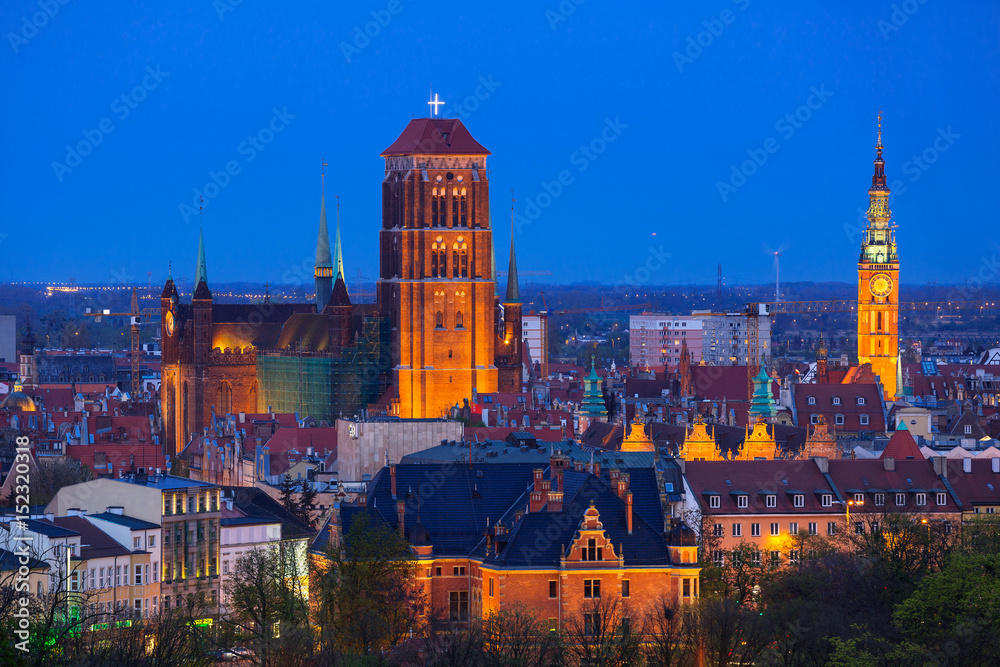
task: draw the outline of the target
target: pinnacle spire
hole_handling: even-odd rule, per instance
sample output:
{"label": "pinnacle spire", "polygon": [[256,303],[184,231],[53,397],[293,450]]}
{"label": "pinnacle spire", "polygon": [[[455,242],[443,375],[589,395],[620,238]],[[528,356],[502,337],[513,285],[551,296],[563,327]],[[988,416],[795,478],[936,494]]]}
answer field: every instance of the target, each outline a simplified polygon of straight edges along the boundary
{"label": "pinnacle spire", "polygon": [[318,237],[316,251],[316,268],[331,268],[332,264],[330,248],[330,242],[326,217],[325,202],[325,193],[321,195],[321,207]]}
{"label": "pinnacle spire", "polygon": [[340,230],[340,209],[339,194],[337,197],[337,217],[335,243],[335,255],[334,276],[335,280],[338,278],[345,281],[344,272],[341,241]]}
{"label": "pinnacle spire", "polygon": [[521,303],[519,290],[514,238],[514,226],[513,221],[514,209],[513,205],[516,200],[512,196],[511,213],[511,240],[506,292],[504,303]]}
{"label": "pinnacle spire", "polygon": [[203,229],[201,229],[199,235],[199,243],[197,263],[195,279],[195,288],[203,281],[207,284],[207,268],[205,255]]}

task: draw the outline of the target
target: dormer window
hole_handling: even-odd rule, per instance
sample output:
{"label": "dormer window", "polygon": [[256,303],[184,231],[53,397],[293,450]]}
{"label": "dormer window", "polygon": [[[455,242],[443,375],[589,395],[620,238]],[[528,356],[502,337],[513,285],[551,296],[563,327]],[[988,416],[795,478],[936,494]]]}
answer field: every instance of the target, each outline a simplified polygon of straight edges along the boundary
{"label": "dormer window", "polygon": [[972,433],[972,426],[970,425],[965,425],[964,428],[964,434],[967,435],[971,435]]}
{"label": "dormer window", "polygon": [[776,495],[772,494],[767,494],[765,497],[765,504],[767,508],[776,508]]}
{"label": "dormer window", "polygon": [[821,502],[823,507],[832,507],[832,494],[821,494]]}
{"label": "dormer window", "polygon": [[832,404],[835,405],[840,405],[841,401],[840,397],[836,396],[834,396],[832,400]]}
{"label": "dormer window", "polygon": [[794,494],[793,497],[793,506],[797,508],[804,508],[804,494]]}
{"label": "dormer window", "polygon": [[861,406],[866,404],[865,398],[861,396],[857,396],[857,405]]}
{"label": "dormer window", "polygon": [[709,496],[709,504],[710,508],[716,509],[720,508],[721,504],[721,500],[720,496],[716,495]]}
{"label": "dormer window", "polygon": [[816,398],[813,396],[809,396],[807,400],[808,405],[816,405]]}
{"label": "dormer window", "polygon": [[835,425],[844,425],[845,421],[845,418],[843,414],[836,414],[835,417]]}
{"label": "dormer window", "polygon": [[748,496],[744,495],[737,495],[737,508],[748,508]]}

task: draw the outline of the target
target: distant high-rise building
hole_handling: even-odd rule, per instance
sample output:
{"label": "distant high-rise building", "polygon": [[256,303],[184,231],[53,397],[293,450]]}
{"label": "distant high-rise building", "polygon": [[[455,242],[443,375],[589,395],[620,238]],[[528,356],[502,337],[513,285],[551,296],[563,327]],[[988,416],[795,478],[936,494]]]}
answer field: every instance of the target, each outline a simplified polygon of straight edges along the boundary
{"label": "distant high-rise building", "polygon": [[680,362],[682,347],[685,343],[693,364],[698,364],[702,358],[703,339],[702,320],[690,315],[673,315],[662,313],[646,313],[639,315],[633,315],[629,317],[630,355],[630,366],[644,369],[648,366],[652,371],[675,370]]}

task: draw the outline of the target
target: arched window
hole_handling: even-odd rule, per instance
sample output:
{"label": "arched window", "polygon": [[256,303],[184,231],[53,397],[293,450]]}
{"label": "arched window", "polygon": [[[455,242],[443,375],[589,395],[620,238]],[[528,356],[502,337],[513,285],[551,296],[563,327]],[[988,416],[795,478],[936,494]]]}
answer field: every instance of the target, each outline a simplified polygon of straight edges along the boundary
{"label": "arched window", "polygon": [[459,245],[454,242],[452,250],[452,273],[454,278],[458,278],[460,274],[459,251]]}
{"label": "arched window", "polygon": [[461,188],[459,199],[460,205],[460,227],[468,227],[467,204],[466,188]]}
{"label": "arched window", "polygon": [[435,328],[440,329],[444,329],[444,319],[443,312],[439,310],[436,312],[435,319]]}
{"label": "arched window", "polygon": [[445,198],[447,190],[443,187],[439,189],[437,188],[432,188],[432,226],[443,226],[445,223],[446,209],[446,203]]}
{"label": "arched window", "polygon": [[438,263],[438,244],[436,243],[432,243],[431,252],[431,277],[438,277],[439,268]]}
{"label": "arched window", "polygon": [[459,250],[459,272],[462,277],[469,277],[468,243],[464,242],[464,238],[460,236],[457,239],[456,245]]}
{"label": "arched window", "polygon": [[460,217],[459,202],[459,192],[457,188],[453,188],[452,199],[452,219],[451,226],[458,226]]}
{"label": "arched window", "polygon": [[880,310],[877,315],[877,328],[876,330],[880,332],[882,331],[882,314]]}
{"label": "arched window", "polygon": [[219,386],[219,415],[227,415],[232,413],[232,398],[233,390],[231,384],[227,381],[222,381]]}
{"label": "arched window", "polygon": [[461,311],[456,311],[456,320],[455,329],[464,329],[464,324],[463,315]]}

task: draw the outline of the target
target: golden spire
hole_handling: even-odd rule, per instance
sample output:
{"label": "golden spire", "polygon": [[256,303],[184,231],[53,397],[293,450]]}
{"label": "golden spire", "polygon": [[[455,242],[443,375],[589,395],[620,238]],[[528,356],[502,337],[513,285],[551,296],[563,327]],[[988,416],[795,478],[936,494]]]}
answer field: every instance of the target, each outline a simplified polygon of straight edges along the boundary
{"label": "golden spire", "polygon": [[878,134],[877,147],[882,148],[881,128],[882,120],[882,112],[883,111],[879,110],[878,115]]}

